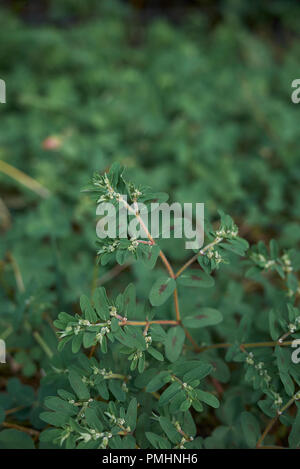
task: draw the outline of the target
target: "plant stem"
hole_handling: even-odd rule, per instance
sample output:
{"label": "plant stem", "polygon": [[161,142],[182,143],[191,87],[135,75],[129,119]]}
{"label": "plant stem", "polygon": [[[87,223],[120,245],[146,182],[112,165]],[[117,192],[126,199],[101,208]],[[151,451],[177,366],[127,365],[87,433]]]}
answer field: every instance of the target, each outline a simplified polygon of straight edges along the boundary
{"label": "plant stem", "polygon": [[175,279],[175,275],[173,269],[170,264],[163,252],[164,251],[160,250],[160,254],[159,254],[167,270],[170,275],[170,277]]}
{"label": "plant stem", "polygon": [[[140,225],[143,229],[152,245],[156,244],[147,227],[146,226],[139,213],[130,206],[127,201],[125,201],[121,196],[119,200],[120,201],[125,205],[126,209],[130,212],[136,217],[139,222]],[[164,264],[171,277],[171,278],[175,278],[175,275],[173,270],[170,264],[162,250],[160,250],[159,256],[161,257],[162,261]]]}
{"label": "plant stem", "polygon": [[46,343],[39,333],[40,332],[35,331],[34,330],[33,335],[35,339],[39,344],[46,354],[50,360],[53,356],[53,352],[52,351]]}
{"label": "plant stem", "polygon": [[127,376],[121,374],[111,373],[113,374],[106,375],[105,374],[104,379],[119,379],[126,380],[127,378]]}
{"label": "plant stem", "polygon": [[[125,320],[127,319],[120,316],[117,318],[120,319],[119,325],[122,326],[128,325],[131,326],[144,326],[148,327],[152,324],[169,325],[175,326],[180,324],[179,321],[175,320],[161,320],[145,321]],[[94,355],[96,348],[97,344],[93,345],[89,354],[89,358],[90,358]]]}
{"label": "plant stem", "polygon": [[4,331],[0,336],[0,337],[2,340],[6,340],[13,331],[13,327],[11,326],[7,326],[9,327],[5,330]]}
{"label": "plant stem", "polygon": [[51,194],[49,190],[45,188],[38,182],[18,169],[5,162],[0,159],[0,172],[1,172],[9,176],[28,188],[32,191],[36,193],[43,198],[48,198]]}
{"label": "plant stem", "polygon": [[125,325],[123,324],[134,326],[145,326],[153,324],[168,325],[179,325],[179,321],[175,320],[155,320],[151,321],[126,321],[126,323],[122,322],[119,324]]}
{"label": "plant stem", "polygon": [[132,263],[128,262],[121,265],[119,265],[119,264],[114,267],[108,272],[101,276],[97,282],[97,286],[100,286],[119,275],[122,271],[129,267],[131,264]]}
{"label": "plant stem", "polygon": [[[152,245],[156,244],[149,231],[138,212],[138,211],[134,210],[122,197],[119,200],[124,204],[128,211],[129,211],[136,217],[147,236]],[[175,279],[176,277],[173,269],[171,265],[162,250],[161,249],[159,255],[167,270],[171,278]],[[174,306],[175,304],[176,317],[177,321],[180,321],[180,314],[177,288],[175,288],[174,293]]]}
{"label": "plant stem", "polygon": [[203,351],[198,345],[195,341],[191,335],[186,329],[186,328],[183,327],[185,334],[187,338],[192,344],[194,348],[194,351],[197,353],[201,353],[199,352]]}
{"label": "plant stem", "polygon": [[197,253],[179,269],[175,276],[175,279],[179,277],[192,263],[197,260],[200,255],[204,255],[206,251],[213,247],[215,245],[221,242],[223,238],[217,237],[216,236],[215,240],[206,246]]}
{"label": "plant stem", "polygon": [[176,315],[177,322],[179,323],[181,318],[180,317],[179,305],[178,298],[178,292],[176,287],[173,294],[174,298],[174,303]]}
{"label": "plant stem", "polygon": [[[280,346],[289,346],[291,345],[293,341],[280,342],[278,341],[265,341],[267,342],[246,343],[240,345],[240,347],[249,348],[269,347]],[[201,352],[212,349],[229,348],[235,344],[229,343],[218,343],[220,344],[215,344],[199,347],[198,345],[198,352]]]}
{"label": "plant stem", "polygon": [[1,425],[6,428],[10,428],[15,429],[20,431],[25,432],[31,435],[37,436],[41,433],[40,432],[31,428],[29,428],[15,424],[7,422],[2,422],[2,424]]}
{"label": "plant stem", "polygon": [[12,266],[14,273],[18,291],[22,293],[25,291],[25,288],[22,275],[18,264],[16,260],[13,255],[9,252],[8,254],[7,252],[7,257]]}
{"label": "plant stem", "polygon": [[24,409],[26,407],[24,406],[18,406],[20,407],[16,407],[11,409],[6,410],[5,413],[7,415],[9,415],[19,411],[20,410]]}
{"label": "plant stem", "polygon": [[256,448],[260,448],[265,438],[273,427],[276,422],[282,413],[288,409],[295,401],[297,398],[297,392],[278,412],[276,416],[272,419],[269,422],[263,433],[257,442],[256,447]]}
{"label": "plant stem", "polygon": [[89,354],[89,358],[92,358],[95,352],[96,348],[97,343],[96,345],[95,343],[95,345],[93,345]]}

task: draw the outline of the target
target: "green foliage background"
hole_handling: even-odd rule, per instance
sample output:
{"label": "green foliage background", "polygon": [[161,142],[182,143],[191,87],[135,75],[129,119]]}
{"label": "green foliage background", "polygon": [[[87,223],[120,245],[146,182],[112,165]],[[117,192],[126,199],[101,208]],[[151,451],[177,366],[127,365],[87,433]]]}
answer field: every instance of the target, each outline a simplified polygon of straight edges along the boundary
{"label": "green foliage background", "polygon": [[[138,299],[147,298],[158,271],[145,271],[139,263],[133,264],[111,280],[107,275],[116,264],[97,267],[95,256],[95,206],[81,191],[95,170],[104,171],[117,161],[128,168],[128,174],[136,183],[151,185],[154,190],[168,192],[172,201],[206,202],[206,216],[214,222],[219,208],[229,213],[239,226],[241,234],[251,243],[276,239],[281,249],[297,248],[300,238],[300,201],[299,108],[291,102],[291,82],[298,77],[300,52],[297,30],[300,8],[297,2],[273,1],[260,6],[260,2],[226,1],[214,3],[214,19],[200,6],[186,11],[183,19],[170,21],[165,14],[145,19],[126,3],[98,1],[48,1],[46,16],[40,23],[22,17],[17,8],[0,8],[0,73],[7,86],[7,103],[0,106],[0,160],[24,172],[50,192],[23,186],[22,176],[11,177],[0,167],[1,198],[0,203],[1,233],[0,256],[0,336],[6,340],[9,363],[0,366],[0,406],[5,410],[20,407],[9,420],[41,431],[46,425],[38,416],[44,408],[44,397],[55,395],[62,384],[41,378],[50,370],[50,359],[57,359],[57,339],[51,323],[60,311],[79,312],[78,298],[83,293],[89,296],[94,284],[105,283],[110,295],[115,295],[131,281],[136,284]],[[197,336],[197,343],[234,342],[241,318],[249,318],[244,342],[270,341],[268,319],[269,309],[286,304],[286,294],[277,278],[268,283],[243,279],[245,265],[234,258],[217,273],[215,288],[181,295],[181,308],[186,314],[199,305],[217,307],[225,317],[223,323],[207,330],[202,328]],[[255,405],[261,394],[243,381],[244,369],[224,365],[218,377],[225,387],[219,412],[206,411],[196,417],[198,434],[206,440],[206,447],[248,447],[253,444],[238,438],[238,417],[247,410],[259,418],[261,429],[267,421]],[[32,447],[32,439],[25,433],[9,434],[13,429],[0,431],[0,447]],[[163,250],[178,268],[189,256],[178,240],[162,242]],[[269,441],[286,446],[290,420]],[[173,318],[171,302],[160,308],[160,317]],[[224,359],[224,352],[217,353],[215,359]]]}

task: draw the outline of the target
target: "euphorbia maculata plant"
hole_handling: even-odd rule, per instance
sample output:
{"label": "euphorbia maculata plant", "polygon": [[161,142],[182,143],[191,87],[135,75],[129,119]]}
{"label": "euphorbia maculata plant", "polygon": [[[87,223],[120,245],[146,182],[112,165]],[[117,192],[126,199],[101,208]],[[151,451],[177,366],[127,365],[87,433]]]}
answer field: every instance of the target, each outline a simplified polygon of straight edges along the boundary
{"label": "euphorbia maculata plant", "polygon": [[[297,336],[300,325],[300,313],[294,304],[299,290],[291,252],[280,253],[276,241],[271,241],[269,251],[262,242],[249,250],[247,241],[238,235],[238,229],[231,217],[220,211],[220,221],[217,226],[206,223],[206,242],[177,272],[144,224],[147,239],[128,237],[98,239],[98,260],[103,265],[116,261],[121,267],[135,261],[141,264],[143,269],[154,269],[159,257],[166,274],[158,274],[149,293],[149,299],[137,298],[135,285],[131,283],[114,298],[108,296],[104,287],[95,288],[92,297],[82,296],[80,300],[81,314],[60,313],[55,323],[59,339],[59,358],[53,359],[52,370],[47,379],[60,379],[62,384],[57,396],[46,397],[45,404],[47,410],[39,416],[51,426],[41,433],[40,440],[69,448],[164,448],[263,447],[268,438],[273,445],[272,427],[278,421],[290,430],[289,443],[292,448],[299,445],[300,416],[294,412],[298,406],[300,377],[300,368],[291,361],[290,345]],[[279,312],[276,304],[270,305],[269,328],[270,336],[260,341],[244,341],[250,336],[255,314],[245,312],[231,327],[232,343],[216,340],[222,336],[223,312],[210,305],[200,305],[192,312],[181,309],[181,298],[193,291],[196,297],[205,289],[211,289],[218,280],[217,270],[231,261],[234,255],[240,256],[247,269],[246,276],[248,282],[261,282],[266,289],[268,272],[272,271],[281,279],[285,292],[286,303]],[[88,189],[97,202],[112,202],[116,207],[125,206],[129,216],[143,225],[137,203],[149,204],[153,201],[166,201],[166,195],[127,182],[119,165],[114,163],[108,173],[95,175]],[[246,409],[241,398],[233,392],[238,380],[244,381],[247,394],[252,389],[252,405]],[[203,429],[215,414],[220,422],[210,436]],[[222,408],[223,393],[230,393],[226,406]],[[234,430],[230,428],[230,421],[235,421]],[[230,371],[233,378],[231,391]]]}

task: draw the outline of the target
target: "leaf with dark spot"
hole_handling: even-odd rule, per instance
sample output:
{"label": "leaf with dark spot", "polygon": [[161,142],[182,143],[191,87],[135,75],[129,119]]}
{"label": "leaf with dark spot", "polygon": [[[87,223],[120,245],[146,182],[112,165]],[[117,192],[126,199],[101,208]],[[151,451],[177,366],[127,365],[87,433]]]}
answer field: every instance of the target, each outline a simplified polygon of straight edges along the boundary
{"label": "leaf with dark spot", "polygon": [[155,306],[159,306],[163,304],[171,295],[175,289],[176,287],[176,281],[169,277],[166,276],[159,278],[153,285],[149,295],[149,299],[152,305]]}
{"label": "leaf with dark spot", "polygon": [[131,316],[135,314],[136,308],[136,290],[134,284],[130,283],[127,287],[124,292],[123,296],[124,302],[124,316],[125,314],[126,318],[129,313]]}
{"label": "leaf with dark spot", "polygon": [[181,353],[185,338],[185,334],[183,329],[179,326],[175,326],[177,327],[171,327],[168,331],[166,340],[165,345],[165,350],[166,356],[169,361],[174,362],[178,359],[181,354]]}
{"label": "leaf with dark spot", "polygon": [[208,288],[214,286],[215,280],[214,282],[214,278],[203,271],[199,269],[191,269],[193,270],[186,271],[181,275],[179,276],[178,281],[180,285],[191,287],[195,287]]}
{"label": "leaf with dark spot", "polygon": [[221,313],[217,310],[209,307],[199,309],[201,310],[192,315],[185,317],[182,322],[185,327],[194,328],[199,328],[208,326],[215,325],[221,322],[223,318]]}

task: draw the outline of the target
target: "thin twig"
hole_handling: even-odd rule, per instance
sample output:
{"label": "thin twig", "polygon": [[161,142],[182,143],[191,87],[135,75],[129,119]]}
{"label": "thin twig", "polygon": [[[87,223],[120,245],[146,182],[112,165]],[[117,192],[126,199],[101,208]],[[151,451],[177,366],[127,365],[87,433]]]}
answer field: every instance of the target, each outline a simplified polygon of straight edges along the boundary
{"label": "thin twig", "polygon": [[130,266],[131,264],[132,263],[128,262],[121,265],[118,264],[109,271],[99,278],[97,282],[97,286],[100,286],[106,283],[116,277],[124,270]]}
{"label": "thin twig", "polygon": [[25,406],[20,406],[10,409],[6,410],[5,413],[7,415],[9,415],[19,411],[25,408]]}
{"label": "thin twig", "polygon": [[282,414],[284,412],[294,403],[297,398],[298,400],[297,394],[299,393],[296,393],[278,412],[276,416],[270,420],[263,433],[257,442],[256,447],[256,448],[260,448],[265,438],[271,430],[277,421],[278,419]]}
{"label": "thin twig", "polygon": [[125,322],[121,322],[118,324],[122,325],[127,324],[125,325],[138,326],[145,326],[153,324],[168,325],[179,325],[179,321],[173,320],[162,320],[144,321],[134,321],[128,320]]}
{"label": "thin twig", "polygon": [[18,169],[5,162],[0,159],[0,172],[1,172],[11,177],[43,198],[49,198],[51,194],[49,190],[44,187],[37,181]]}
{"label": "thin twig", "polygon": [[[145,224],[140,215],[138,211],[132,208],[127,202],[127,201],[120,197],[119,201],[120,201],[124,204],[128,211],[129,211],[136,217],[139,222],[141,227],[144,231],[152,245],[156,244],[148,229]],[[161,249],[159,255],[167,270],[171,278],[175,279],[176,277],[173,269],[171,265],[162,250]],[[180,320],[180,314],[178,298],[177,288],[175,288],[174,293],[174,302],[176,314],[176,318],[179,322]]]}
{"label": "thin twig", "polygon": [[[249,348],[271,347],[280,346],[291,346],[293,341],[280,342],[278,341],[267,341],[265,342],[245,343],[240,345],[240,347]],[[212,349],[216,349],[229,348],[236,344],[230,343],[218,343],[220,344],[215,344],[204,346],[198,346],[199,352],[201,352]]]}
{"label": "thin twig", "polygon": [[5,231],[10,228],[12,224],[10,212],[3,200],[4,199],[0,198],[0,217],[2,220],[2,224],[4,232]]}
{"label": "thin twig", "polygon": [[14,256],[9,252],[8,254],[7,252],[7,257],[12,266],[13,271],[14,273],[17,286],[19,292],[22,293],[25,291],[25,288],[22,275],[18,264]]}
{"label": "thin twig", "polygon": [[221,242],[223,238],[217,237],[216,237],[214,241],[207,245],[202,249],[198,252],[179,269],[175,276],[175,278],[177,278],[193,263],[197,260],[199,256],[203,256],[207,250],[208,250],[214,246],[215,245]]}
{"label": "thin twig", "polygon": [[33,336],[37,342],[41,347],[48,357],[49,358],[51,359],[53,357],[53,353],[49,346],[46,343],[39,333],[40,332],[34,331],[33,334]]}
{"label": "thin twig", "polygon": [[40,432],[31,428],[29,428],[12,423],[8,422],[2,422],[2,424],[1,425],[6,428],[10,428],[15,429],[20,431],[25,432],[31,435],[38,436],[39,436]]}

